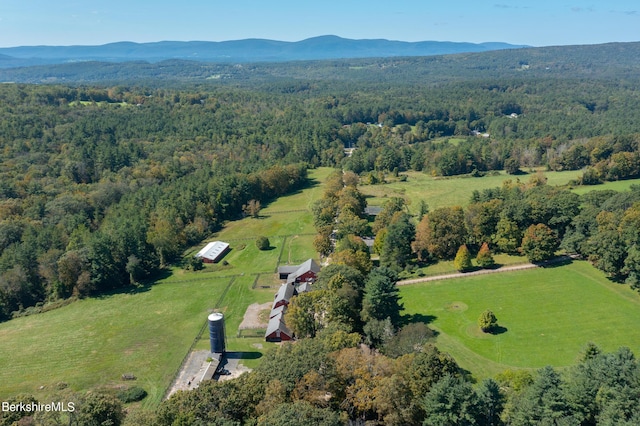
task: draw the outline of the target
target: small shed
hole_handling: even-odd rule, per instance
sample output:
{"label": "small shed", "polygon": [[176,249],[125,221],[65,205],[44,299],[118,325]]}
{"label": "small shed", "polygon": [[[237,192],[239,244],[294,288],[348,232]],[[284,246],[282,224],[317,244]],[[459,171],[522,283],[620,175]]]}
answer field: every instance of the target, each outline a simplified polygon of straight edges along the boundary
{"label": "small shed", "polygon": [[229,244],[225,242],[219,241],[213,241],[215,242],[210,242],[195,255],[196,258],[202,258],[204,263],[218,263],[226,254],[230,249]]}

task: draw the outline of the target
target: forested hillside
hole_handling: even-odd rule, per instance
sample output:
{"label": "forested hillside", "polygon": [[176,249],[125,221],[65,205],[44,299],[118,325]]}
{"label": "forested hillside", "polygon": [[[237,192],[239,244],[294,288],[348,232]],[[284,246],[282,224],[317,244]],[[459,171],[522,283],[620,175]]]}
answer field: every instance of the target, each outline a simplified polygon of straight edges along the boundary
{"label": "forested hillside", "polygon": [[[55,65],[25,66],[14,68],[5,68],[0,63],[0,82],[41,83],[65,83],[69,84],[88,83],[116,84],[131,82],[165,86],[185,82],[215,84],[252,85],[262,82],[270,83],[283,79],[325,81],[368,82],[387,85],[416,85],[500,78],[549,78],[624,79],[637,77],[639,66],[637,59],[640,55],[640,43],[612,43],[603,45],[569,46],[517,49],[486,52],[428,56],[342,59],[311,61],[248,63],[234,61],[210,63],[192,60],[170,59],[155,63],[136,61],[118,63],[84,60]],[[12,59],[0,57],[0,61],[10,64]]]}

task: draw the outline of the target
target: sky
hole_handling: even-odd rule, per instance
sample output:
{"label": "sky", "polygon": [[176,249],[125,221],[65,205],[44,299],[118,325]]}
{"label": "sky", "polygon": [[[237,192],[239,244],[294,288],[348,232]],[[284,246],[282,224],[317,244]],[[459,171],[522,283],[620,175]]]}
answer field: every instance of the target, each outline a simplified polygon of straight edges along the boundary
{"label": "sky", "polygon": [[297,41],[321,35],[334,35],[354,39],[383,39],[407,41],[503,42],[535,46],[590,44],[613,42],[640,41],[640,2],[636,0],[601,0],[597,1],[563,0],[510,1],[506,0],[386,0],[318,0],[311,2],[303,0],[90,0],[0,0],[0,47],[43,45],[97,45],[120,41],[149,42],[169,40],[176,41],[219,41],[258,38],[286,41]]}

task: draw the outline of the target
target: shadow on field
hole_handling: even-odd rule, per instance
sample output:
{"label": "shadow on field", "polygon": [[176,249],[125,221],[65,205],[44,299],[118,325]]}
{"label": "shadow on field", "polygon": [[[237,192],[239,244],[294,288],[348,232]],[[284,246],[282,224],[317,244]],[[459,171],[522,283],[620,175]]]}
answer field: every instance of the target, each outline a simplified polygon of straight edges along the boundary
{"label": "shadow on field", "polygon": [[402,321],[404,324],[421,323],[428,324],[434,321],[437,317],[433,315],[427,315],[421,314],[417,313],[419,314],[413,314],[403,315],[402,317]]}
{"label": "shadow on field", "polygon": [[539,267],[540,266],[546,269],[547,268],[555,268],[564,266],[569,265],[573,263],[573,259],[569,256],[560,256],[555,258],[548,261],[539,263]]}
{"label": "shadow on field", "polygon": [[492,335],[500,335],[505,333],[509,330],[507,328],[499,325],[496,325],[490,329],[488,333]]}
{"label": "shadow on field", "polygon": [[258,352],[225,352],[225,357],[229,359],[258,359],[262,357],[262,353]]}
{"label": "shadow on field", "polygon": [[156,281],[165,279],[171,276],[171,271],[167,269],[163,269],[153,276],[148,278],[141,282],[99,293],[92,297],[99,299],[104,299],[121,294],[138,294],[148,292]]}

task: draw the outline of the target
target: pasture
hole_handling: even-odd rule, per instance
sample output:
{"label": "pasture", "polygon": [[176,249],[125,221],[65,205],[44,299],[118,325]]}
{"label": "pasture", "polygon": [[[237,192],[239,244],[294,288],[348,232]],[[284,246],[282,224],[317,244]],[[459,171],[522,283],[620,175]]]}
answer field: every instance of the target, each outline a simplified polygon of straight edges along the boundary
{"label": "pasture", "polygon": [[143,404],[154,405],[161,400],[164,390],[206,318],[206,313],[213,309],[231,279],[200,279],[180,280],[174,276],[146,288],[81,300],[59,309],[36,315],[16,319],[0,325],[0,398],[19,393],[30,393],[38,398],[54,394],[59,383],[66,383],[72,390],[79,391],[97,387],[112,387],[131,384],[120,381],[122,374],[133,374],[138,378],[136,384],[150,393]]}
{"label": "pasture", "polygon": [[[502,186],[503,182],[507,180],[527,182],[534,173],[516,176],[506,174],[502,172],[496,176],[473,177],[468,176],[456,177],[433,177],[424,173],[411,171],[402,173],[407,176],[406,182],[396,181],[391,181],[385,184],[375,185],[363,185],[359,187],[360,191],[367,196],[367,202],[373,206],[381,206],[390,197],[401,197],[408,201],[411,214],[417,214],[420,207],[420,201],[424,200],[428,205],[430,210],[441,207],[458,205],[463,206],[469,204],[473,192]],[[582,174],[582,171],[548,172],[544,171],[544,175],[548,180],[548,185],[565,185]]]}
{"label": "pasture", "polygon": [[[165,278],[141,288],[132,288],[94,298],[85,299],[45,313],[19,318],[0,324],[0,399],[21,393],[28,393],[44,400],[58,392],[59,383],[66,383],[71,391],[83,391],[96,388],[109,389],[134,384],[145,389],[149,395],[142,403],[143,408],[156,407],[190,347],[206,349],[209,345],[206,331],[201,340],[195,340],[209,313],[214,310],[225,312],[228,351],[243,352],[243,363],[249,367],[255,366],[266,349],[271,346],[261,337],[245,338],[237,337],[238,328],[248,304],[270,302],[279,283],[274,273],[279,264],[298,263],[315,256],[311,244],[315,232],[309,207],[322,193],[321,183],[332,170],[326,168],[310,171],[311,186],[294,194],[283,197],[264,207],[258,219],[250,218],[227,223],[221,231],[207,239],[229,241],[232,250],[223,258],[227,264],[206,265],[204,270],[195,272],[173,267]],[[271,243],[271,250],[259,251],[254,244],[257,235],[267,236]],[[130,373],[137,377],[137,382],[122,382],[121,375]],[[185,257],[193,255],[201,246],[186,250]]]}
{"label": "pasture", "polygon": [[612,190],[620,192],[630,190],[631,185],[636,185],[640,184],[640,179],[628,179],[630,180],[613,181],[609,182],[605,182],[599,185],[583,186],[579,186],[572,189],[572,193],[573,192],[580,195],[593,191],[606,190]]}
{"label": "pasture", "polygon": [[[311,247],[315,231],[309,206],[323,195],[322,183],[333,169],[323,168],[310,171],[311,184],[304,189],[263,206],[259,217],[230,222],[207,240],[229,241],[232,250],[224,257],[226,264],[206,265],[204,270],[195,272],[175,267],[155,283],[78,301],[49,312],[20,318],[0,324],[0,399],[20,393],[28,393],[43,401],[58,393],[61,382],[74,392],[136,384],[150,394],[141,404],[146,410],[157,406],[190,347],[208,349],[207,332],[200,341],[196,339],[210,311],[217,310],[225,313],[228,351],[243,352],[242,364],[255,368],[264,351],[273,346],[260,337],[239,337],[238,328],[248,305],[270,301],[279,283],[274,273],[278,265],[299,263],[316,255]],[[609,351],[628,343],[637,353],[640,336],[632,326],[640,320],[638,295],[624,287],[610,283],[590,266],[578,262],[567,267],[486,276],[402,287],[401,292],[408,313],[436,316],[431,325],[440,331],[438,342],[442,349],[451,352],[461,365],[483,378],[509,367],[529,367],[570,364],[587,341],[593,341]],[[506,175],[477,178],[436,179],[420,173],[408,173],[408,181],[360,187],[374,206],[390,196],[404,196],[412,200],[411,209],[417,209],[421,198],[431,207],[468,203],[472,191],[501,185],[503,180],[514,178]],[[480,335],[473,328],[480,310],[493,308],[506,332],[499,335]],[[580,172],[545,173],[551,184],[565,184]],[[444,262],[414,273],[428,275],[449,272],[453,265]],[[257,235],[269,237],[271,250],[259,251],[254,244]],[[500,264],[519,263],[522,258],[495,258]],[[122,382],[121,375],[132,373],[138,382]],[[200,245],[184,251],[185,258],[196,253]],[[461,301],[458,311],[452,306]]]}
{"label": "pasture", "polygon": [[[568,265],[455,279],[402,286],[400,292],[405,308],[404,312],[427,320],[438,332],[437,345],[455,358],[462,367],[472,372],[476,378],[490,377],[508,368],[539,368],[547,365],[563,367],[574,363],[587,343],[592,341],[605,351],[612,351],[621,346],[628,346],[636,353],[640,353],[640,295],[626,286],[611,282],[600,272],[584,261],[575,261]],[[481,333],[476,320],[485,309],[490,309],[497,315],[499,328],[494,334]]]}

